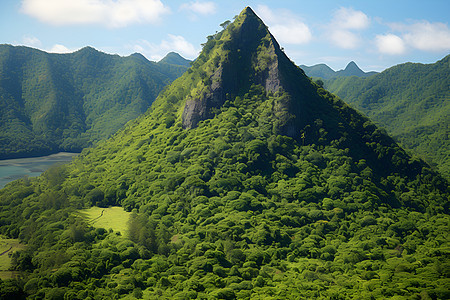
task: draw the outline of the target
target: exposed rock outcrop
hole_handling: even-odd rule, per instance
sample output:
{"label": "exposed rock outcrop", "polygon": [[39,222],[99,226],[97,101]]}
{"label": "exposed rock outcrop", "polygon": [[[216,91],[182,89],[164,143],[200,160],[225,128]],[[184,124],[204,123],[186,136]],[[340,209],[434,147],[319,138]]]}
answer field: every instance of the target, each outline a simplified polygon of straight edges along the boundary
{"label": "exposed rock outcrop", "polygon": [[[263,86],[267,94],[276,94],[279,99],[273,107],[273,114],[277,119],[277,133],[299,138],[301,128],[307,124],[308,108],[316,90],[312,86],[310,81],[303,71],[290,61],[268,29],[250,8],[246,8],[238,17],[232,25],[209,41],[205,46],[209,50],[201,59],[205,62],[198,67],[205,75],[199,85],[198,92],[194,95],[189,95],[186,100],[182,116],[182,125],[185,130],[196,127],[200,121],[210,118],[220,109],[227,100],[233,100],[237,96],[243,97],[253,84]],[[200,71],[194,68],[193,72]]]}
{"label": "exposed rock outcrop", "polygon": [[197,97],[192,97],[187,100],[184,108],[182,117],[183,121],[183,128],[187,129],[192,128],[197,126],[198,122],[212,117],[214,108],[220,108],[227,99],[227,95],[234,97],[240,94],[241,91],[247,90],[251,84],[258,84],[264,87],[267,92],[275,93],[283,86],[281,76],[279,69],[279,56],[283,54],[278,44],[263,23],[249,7],[243,11],[239,17],[243,20],[239,27],[232,27],[227,29],[229,35],[233,36],[232,40],[221,40],[222,48],[227,48],[220,60],[219,65],[207,80],[207,92]]}

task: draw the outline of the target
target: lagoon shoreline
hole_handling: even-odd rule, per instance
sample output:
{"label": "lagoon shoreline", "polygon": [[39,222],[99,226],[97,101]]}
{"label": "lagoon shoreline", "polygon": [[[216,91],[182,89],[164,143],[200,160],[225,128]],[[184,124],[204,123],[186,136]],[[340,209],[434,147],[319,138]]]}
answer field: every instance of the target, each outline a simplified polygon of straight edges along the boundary
{"label": "lagoon shoreline", "polygon": [[44,156],[32,157],[20,158],[4,159],[0,160],[0,188],[3,188],[6,184],[10,182],[21,178],[25,176],[32,177],[38,176],[53,165],[57,163],[67,163],[71,161],[73,157],[81,153],[64,152],[60,152]]}

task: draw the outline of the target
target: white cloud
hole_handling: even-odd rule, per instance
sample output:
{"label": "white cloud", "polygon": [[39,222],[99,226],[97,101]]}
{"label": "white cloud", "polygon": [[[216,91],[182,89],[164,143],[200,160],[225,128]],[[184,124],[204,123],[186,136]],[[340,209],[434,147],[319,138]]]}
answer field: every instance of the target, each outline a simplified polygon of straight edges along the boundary
{"label": "white cloud", "polygon": [[405,53],[409,49],[416,49],[421,51],[438,52],[446,52],[450,51],[450,30],[446,24],[442,23],[431,23],[427,21],[422,21],[411,24],[396,23],[390,24],[391,30],[397,34],[390,33],[376,36],[375,43],[380,53],[395,55]]}
{"label": "white cloud", "polygon": [[215,14],[216,12],[216,5],[215,3],[210,1],[206,2],[198,1],[193,1],[191,2],[182,4],[180,7],[181,10],[186,10],[196,14],[207,15]]}
{"label": "white cloud", "polygon": [[26,46],[37,48],[41,47],[42,45],[41,41],[37,38],[32,36],[24,36],[22,40],[22,44]]}
{"label": "white cloud", "polygon": [[370,23],[369,19],[366,14],[361,11],[357,11],[351,8],[342,7],[336,11],[333,19],[333,23],[341,29],[350,29],[359,30],[364,29],[368,27]]}
{"label": "white cloud", "polygon": [[66,53],[70,53],[75,51],[71,50],[65,46],[60,44],[56,44],[48,51],[51,53],[61,53],[59,54]]}
{"label": "white cloud", "polygon": [[399,36],[392,34],[387,34],[383,35],[377,35],[375,39],[375,43],[380,53],[392,55],[397,55],[405,53],[406,49],[405,43]]}
{"label": "white cloud", "polygon": [[424,51],[450,51],[450,30],[446,24],[440,23],[432,23],[425,21],[406,26],[406,31],[403,35],[404,40],[410,45],[414,48]]}
{"label": "white cloud", "polygon": [[332,31],[331,38],[332,42],[337,46],[344,49],[354,49],[358,47],[360,43],[360,39],[358,35],[348,30],[337,29]]}
{"label": "white cloud", "polygon": [[258,5],[256,11],[260,18],[263,19],[264,22],[269,23],[274,23],[279,22],[279,21],[275,13],[273,13],[271,9],[268,6],[264,5]]}
{"label": "white cloud", "polygon": [[173,51],[178,53],[182,56],[188,59],[192,59],[196,58],[200,50],[201,49],[197,49],[182,36],[175,35],[169,34],[168,39],[164,40],[159,44],[154,44],[144,40],[139,41],[139,42],[131,47],[133,51],[138,52],[144,55],[150,59],[157,61],[164,57],[167,53]]}
{"label": "white cloud", "polygon": [[17,43],[18,45],[22,45],[35,48],[51,53],[70,53],[75,51],[74,49],[70,49],[65,46],[61,44],[54,44],[51,48],[45,47],[43,47],[43,45],[41,41],[37,38],[33,36],[24,36],[21,42]]}
{"label": "white cloud", "polygon": [[21,12],[36,18],[42,22],[54,25],[94,24],[99,24],[108,27],[123,27],[135,23],[155,23],[161,20],[161,16],[169,12],[168,8],[164,6],[160,0],[22,0]]}
{"label": "white cloud", "polygon": [[197,56],[199,52],[199,50],[195,48],[192,44],[185,40],[186,39],[182,36],[168,34],[169,40],[164,40],[161,44],[161,48],[164,50],[177,52],[183,56],[193,58]]}
{"label": "white cloud", "polygon": [[276,11],[272,11],[268,6],[264,5],[258,5],[257,10],[256,8],[257,13],[264,21],[268,25],[271,32],[280,43],[291,44],[304,44],[309,42],[312,38],[312,34],[308,26],[303,22],[295,15],[288,10],[280,9]]}
{"label": "white cloud", "polygon": [[308,26],[301,22],[293,22],[288,25],[284,25],[278,24],[271,27],[270,30],[272,33],[280,42],[288,44],[304,44],[310,41],[312,36]]}
{"label": "white cloud", "polygon": [[342,7],[336,11],[329,25],[328,33],[329,37],[333,44],[341,48],[348,49],[355,49],[361,44],[361,40],[358,32],[367,28],[370,24],[370,20],[368,16],[361,11],[358,11],[351,8],[346,8]]}

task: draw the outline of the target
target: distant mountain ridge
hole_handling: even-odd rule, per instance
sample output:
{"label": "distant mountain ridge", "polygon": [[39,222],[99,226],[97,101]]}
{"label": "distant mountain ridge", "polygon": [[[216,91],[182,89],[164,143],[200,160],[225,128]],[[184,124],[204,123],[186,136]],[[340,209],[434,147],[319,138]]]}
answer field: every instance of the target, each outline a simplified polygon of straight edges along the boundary
{"label": "distant mountain ridge", "polygon": [[166,63],[176,65],[184,66],[188,68],[190,67],[191,61],[184,58],[179,54],[175,52],[169,52],[164,58],[157,62],[160,63]]}
{"label": "distant mountain ridge", "polygon": [[450,141],[449,137],[450,127],[450,90],[449,86],[450,78],[450,54],[433,64],[410,63],[400,64],[368,78],[347,78],[343,77],[331,79],[325,82],[325,87],[364,113],[385,128],[405,147],[412,150],[416,154],[435,164],[447,178],[450,178]]}
{"label": "distant mountain ridge", "polygon": [[301,65],[300,66],[305,72],[308,76],[313,77],[319,77],[325,79],[329,79],[342,76],[346,77],[351,76],[364,77],[368,77],[378,73],[373,71],[369,72],[365,72],[359,68],[355,62],[351,61],[344,70],[335,71],[325,64],[319,64],[311,66]]}
{"label": "distant mountain ridge", "polygon": [[157,63],[149,61],[139,53],[127,57],[105,54],[88,46],[71,54],[54,54],[27,47],[4,45],[0,45],[0,158],[8,158],[44,155],[60,151],[79,152],[82,148],[90,146],[114,133],[128,121],[136,117],[147,110],[162,88],[184,73],[186,66],[169,63]]}

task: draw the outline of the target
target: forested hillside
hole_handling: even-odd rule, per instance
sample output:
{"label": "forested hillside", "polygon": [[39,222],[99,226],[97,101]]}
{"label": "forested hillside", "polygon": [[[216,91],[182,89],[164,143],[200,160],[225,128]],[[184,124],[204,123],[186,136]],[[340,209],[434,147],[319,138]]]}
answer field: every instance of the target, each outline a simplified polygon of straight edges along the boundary
{"label": "forested hillside", "polygon": [[360,110],[383,127],[403,146],[435,166],[448,178],[450,178],[450,142],[449,138],[450,126],[450,55],[433,64],[407,63],[390,68],[379,74],[368,78],[337,78],[326,82],[326,88],[337,95],[356,108]]}
{"label": "forested hillside", "polygon": [[123,57],[102,53],[92,48],[87,47],[70,54],[52,54],[25,47],[15,47],[8,45],[0,45],[0,158],[7,158],[43,155],[61,151],[79,152],[82,148],[93,145],[99,140],[109,137],[128,121],[145,112],[163,88],[186,70],[186,66],[150,62],[139,54]]}
{"label": "forested hillside", "polygon": [[[83,151],[70,165],[52,168],[40,177],[13,182],[0,191],[0,233],[11,238],[18,238],[26,245],[26,249],[13,253],[12,268],[21,272],[22,279],[0,281],[0,295],[4,297],[27,297],[31,299],[105,299],[109,298],[184,299],[446,299],[450,297],[449,224],[449,184],[422,161],[413,159],[386,134],[365,117],[313,82],[287,57],[261,20],[247,6],[225,30],[209,37],[200,55],[191,68],[162,92],[145,114],[127,124],[111,138]],[[80,209],[94,206],[105,207],[118,204],[131,213],[127,232],[119,232],[99,227],[81,215]]]}
{"label": "forested hillside", "polygon": [[300,66],[305,72],[307,76],[314,77],[318,77],[324,79],[329,79],[339,77],[347,77],[351,76],[364,77],[368,77],[372,75],[377,74],[377,72],[365,72],[360,69],[355,62],[351,61],[344,70],[335,71],[325,64],[319,64],[311,66],[301,65]]}

